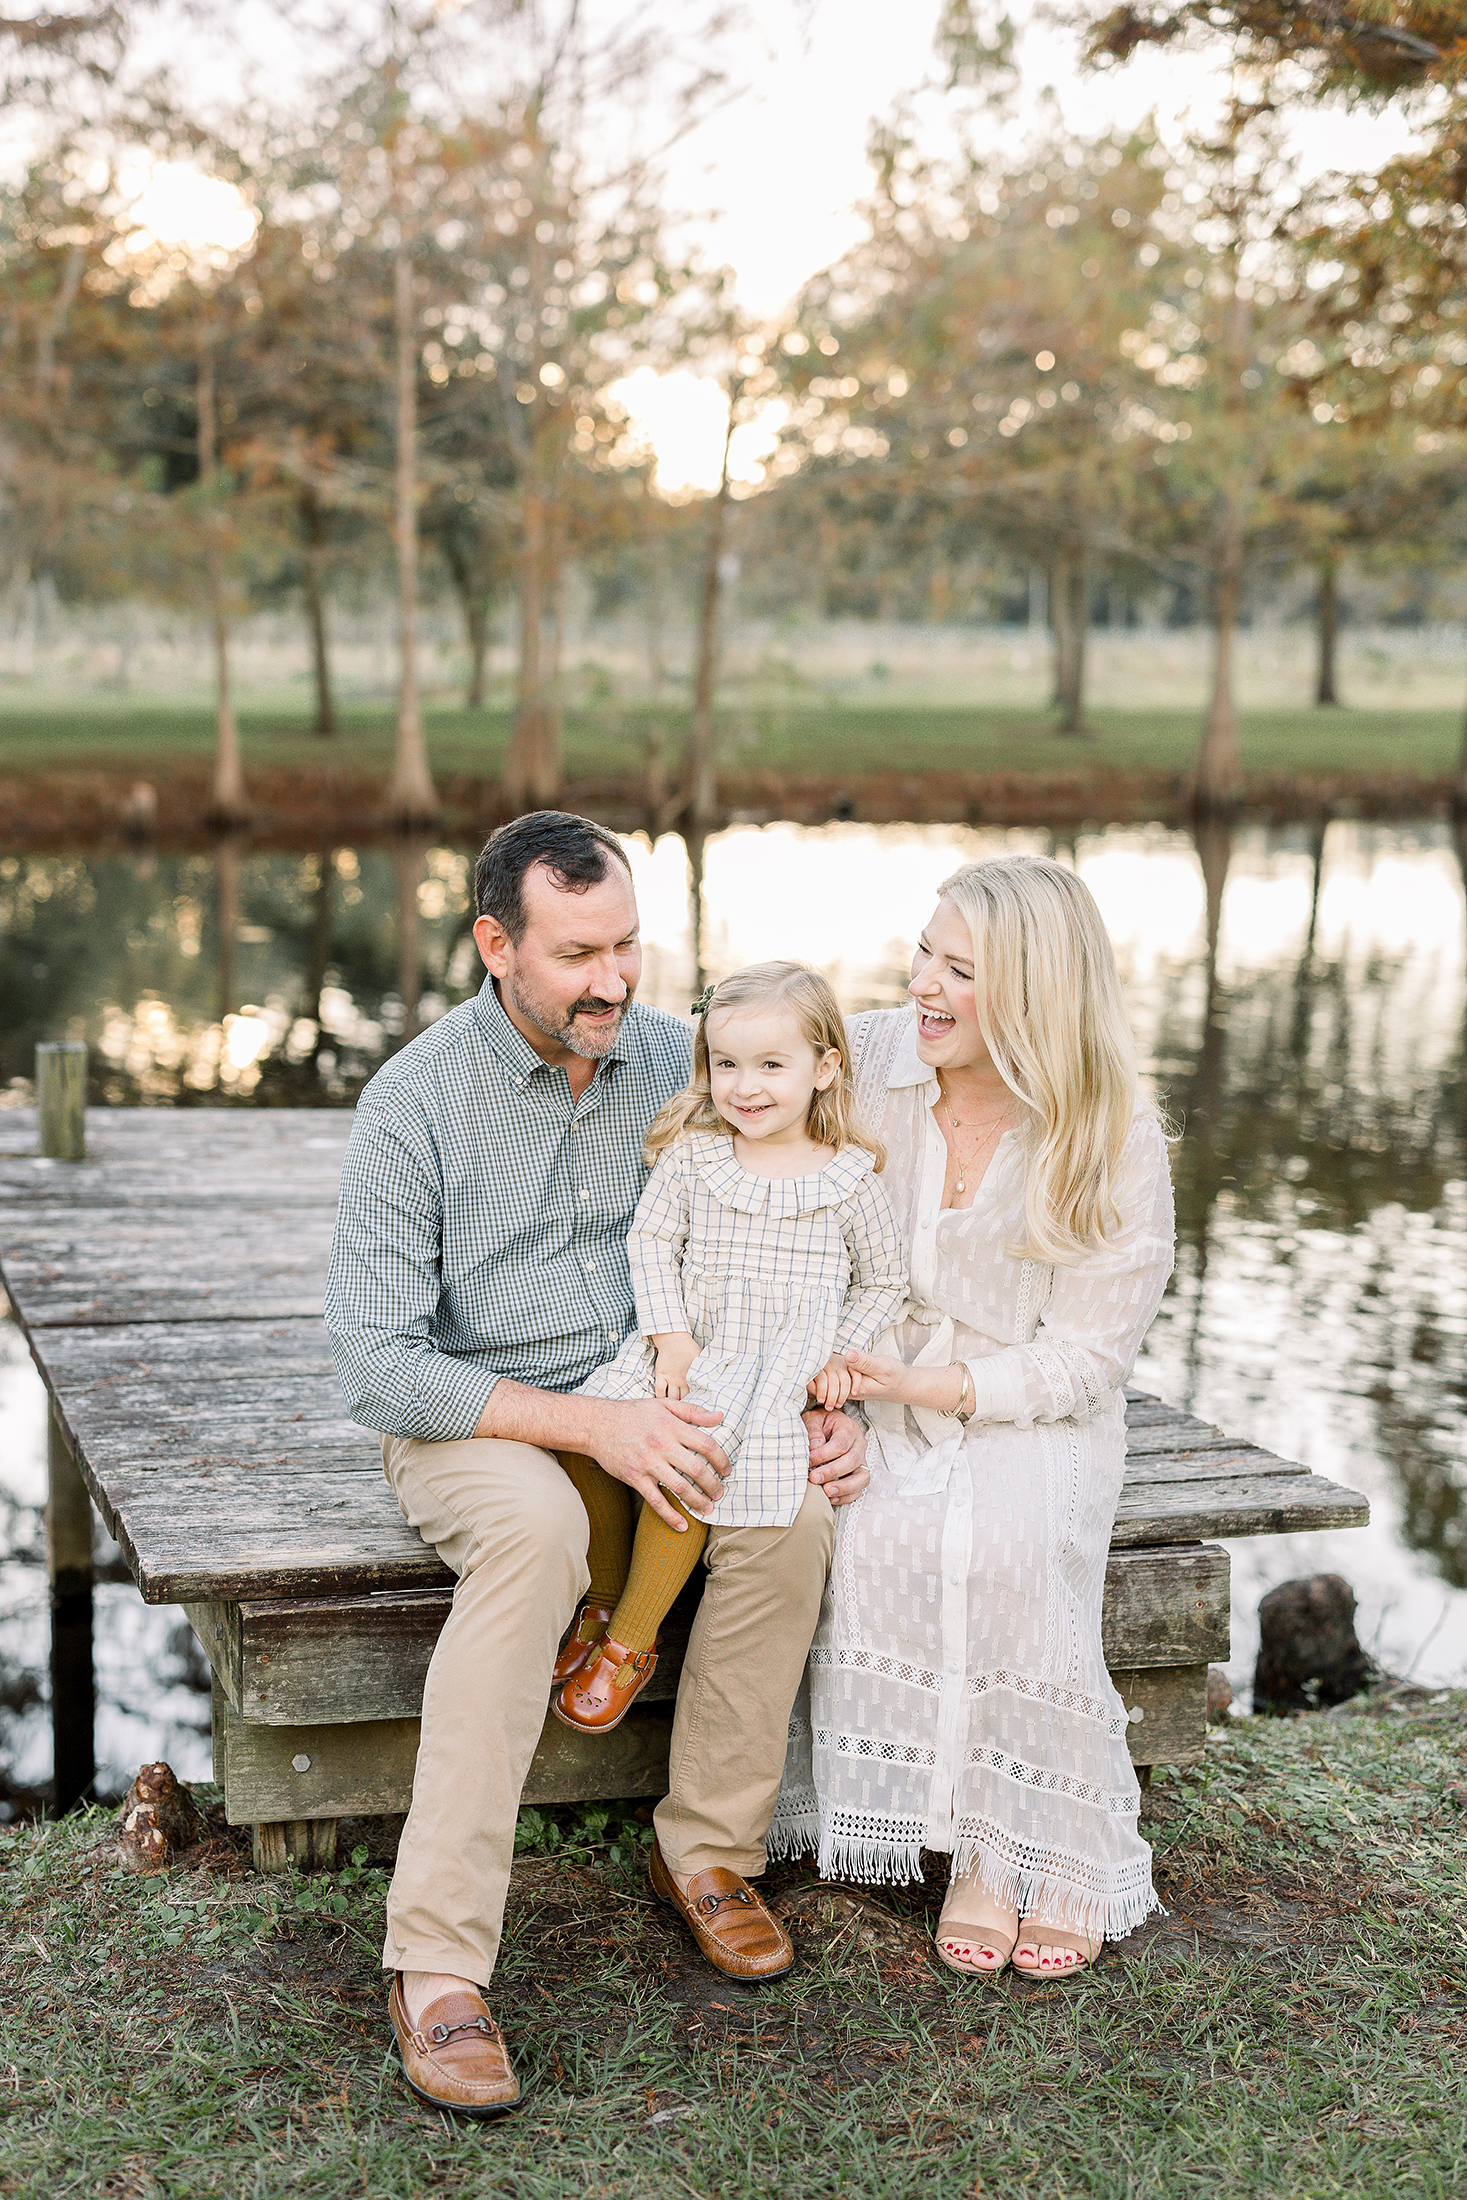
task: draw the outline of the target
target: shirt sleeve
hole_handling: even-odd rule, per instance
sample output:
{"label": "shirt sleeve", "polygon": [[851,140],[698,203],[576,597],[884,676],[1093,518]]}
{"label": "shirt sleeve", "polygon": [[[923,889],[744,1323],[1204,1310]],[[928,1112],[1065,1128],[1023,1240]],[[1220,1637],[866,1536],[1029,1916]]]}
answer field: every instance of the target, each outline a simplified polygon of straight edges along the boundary
{"label": "shirt sleeve", "polygon": [[842,1212],[841,1225],[851,1260],[851,1279],[836,1331],[834,1351],[867,1350],[880,1332],[897,1318],[907,1296],[907,1280],[901,1232],[886,1194],[874,1174],[863,1178]]}
{"label": "shirt sleeve", "polygon": [[1120,1224],[1100,1249],[1073,1265],[1054,1267],[1052,1291],[1033,1340],[966,1363],[973,1387],[973,1420],[1029,1428],[1036,1422],[1091,1421],[1129,1376],[1142,1340],[1157,1311],[1174,1262],[1174,1208],[1169,1162],[1163,1133],[1153,1117],[1143,1117],[1131,1129],[1116,1178]]}
{"label": "shirt sleeve", "polygon": [[645,1336],[690,1330],[681,1290],[681,1262],[689,1231],[692,1175],[685,1156],[675,1147],[659,1157],[638,1202],[627,1237],[627,1252],[639,1332]]}
{"label": "shirt sleeve", "polygon": [[442,1291],[443,1198],[436,1149],[427,1122],[408,1103],[386,1104],[360,1103],[344,1164],[325,1304],[325,1319],[331,1353],[351,1418],[378,1432],[429,1441],[448,1441],[472,1436],[500,1373],[486,1353],[451,1353],[438,1346],[432,1333]]}

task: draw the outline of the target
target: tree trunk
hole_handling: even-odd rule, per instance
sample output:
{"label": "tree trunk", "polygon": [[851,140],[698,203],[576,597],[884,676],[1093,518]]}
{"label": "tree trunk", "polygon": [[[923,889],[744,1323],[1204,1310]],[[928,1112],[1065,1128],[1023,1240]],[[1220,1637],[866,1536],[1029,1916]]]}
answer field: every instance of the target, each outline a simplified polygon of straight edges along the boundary
{"label": "tree trunk", "polygon": [[1068,546],[1059,552],[1050,570],[1049,595],[1051,620],[1055,639],[1055,705],[1059,714],[1057,734],[1074,737],[1084,734],[1083,714],[1084,670],[1090,603],[1089,567],[1082,548]]}
{"label": "tree trunk", "polygon": [[735,397],[731,390],[719,486],[710,511],[698,634],[689,756],[688,792],[690,821],[696,833],[706,833],[717,808],[717,788],[714,764],[714,710],[718,648],[718,618],[722,576],[721,571],[730,493],[729,454],[735,418]]}
{"label": "tree trunk", "polygon": [[324,556],[324,524],[319,499],[309,486],[300,493],[300,511],[304,534],[303,589],[311,640],[316,703],[315,734],[326,739],[338,732],[331,683],[322,580]]}
{"label": "tree trunk", "polygon": [[[546,359],[538,335],[533,356],[533,379],[537,394],[529,410],[519,582],[519,664],[515,720],[506,762],[505,791],[511,810],[518,813],[530,805],[553,807],[559,798],[561,775],[561,728],[558,704],[558,648],[546,649],[546,624],[557,608],[555,557],[558,548],[553,509],[555,429],[547,414],[553,402],[539,376]],[[524,308],[538,330],[542,328],[552,251],[538,233],[543,225],[536,223],[529,250]],[[524,185],[532,200],[543,201],[546,174],[543,155]]]}
{"label": "tree trunk", "polygon": [[688,866],[690,923],[693,971],[692,980],[692,998],[696,999],[703,991],[707,978],[703,961],[702,930],[704,912],[703,897],[705,857],[707,834],[695,824],[685,832]]}
{"label": "tree trunk", "polygon": [[524,504],[518,592],[519,642],[516,713],[506,761],[505,795],[515,815],[532,805],[553,806],[560,788],[560,731],[549,690],[545,628],[547,619],[549,530],[546,500],[537,482],[529,490]]}
{"label": "tree trunk", "polygon": [[[665,611],[666,585],[665,534],[660,524],[653,522],[650,529],[650,542],[647,566],[646,623],[647,676],[649,692],[655,700],[660,700],[666,684]],[[650,502],[650,491],[643,503]]]}
{"label": "tree trunk", "polygon": [[1316,607],[1318,656],[1315,703],[1319,706],[1339,705],[1336,679],[1338,624],[1337,569],[1333,560],[1320,566]]}
{"label": "tree trunk", "polygon": [[1237,722],[1233,686],[1233,652],[1242,591],[1242,542],[1238,514],[1230,502],[1222,525],[1213,592],[1214,661],[1212,693],[1192,771],[1189,791],[1194,805],[1201,810],[1228,807],[1235,800],[1238,768]]}
{"label": "tree trunk", "polygon": [[35,373],[36,386],[43,393],[48,392],[54,379],[56,344],[64,329],[77,296],[85,266],[85,252],[79,244],[69,246],[59,283],[41,327],[38,339]]}
{"label": "tree trunk", "polygon": [[201,333],[197,387],[197,426],[200,487],[204,498],[206,580],[215,678],[216,741],[209,811],[210,822],[220,825],[242,822],[248,815],[248,802],[243,778],[237,727],[231,700],[227,621],[225,611],[223,545],[220,539],[222,514],[218,506],[218,474],[215,368],[212,329],[206,322]]}
{"label": "tree trunk", "polygon": [[334,868],[333,851],[324,846],[317,855],[317,877],[314,897],[311,939],[305,989],[307,1011],[317,1027],[311,1057],[316,1061],[326,1041],[321,1022],[322,998],[330,958],[332,937]]}
{"label": "tree trunk", "polygon": [[484,702],[489,623],[489,599],[482,589],[475,585],[476,576],[459,540],[449,528],[442,540],[442,549],[462,612],[470,658],[470,671],[465,707],[471,710],[482,709]]}
{"label": "tree trunk", "polygon": [[[218,1019],[221,1024],[232,1013],[234,994],[234,948],[239,918],[238,900],[240,851],[237,835],[225,833],[217,842],[215,852],[216,915],[218,956]],[[222,1073],[223,1049],[221,1044],[219,1069]]]}
{"label": "tree trunk", "polygon": [[439,804],[429,770],[423,732],[416,660],[418,571],[417,490],[417,357],[413,271],[408,245],[400,239],[394,254],[394,310],[396,349],[395,543],[399,600],[400,684],[394,765],[388,792],[388,812],[396,824],[434,823],[439,815]]}
{"label": "tree trunk", "polygon": [[418,887],[423,871],[424,846],[420,839],[400,842],[396,856],[398,919],[398,988],[404,1014],[399,1043],[406,1044],[417,1035],[422,984],[422,952]]}
{"label": "tree trunk", "polygon": [[489,626],[489,603],[483,592],[470,588],[461,593],[470,658],[470,674],[466,695],[466,708],[477,711],[484,707]]}

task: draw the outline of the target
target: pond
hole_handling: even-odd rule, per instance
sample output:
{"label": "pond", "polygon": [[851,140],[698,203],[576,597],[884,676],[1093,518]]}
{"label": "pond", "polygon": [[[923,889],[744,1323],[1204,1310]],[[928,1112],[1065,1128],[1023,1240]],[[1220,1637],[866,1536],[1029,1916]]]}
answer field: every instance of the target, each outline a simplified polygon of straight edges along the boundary
{"label": "pond", "polygon": [[[1234,1544],[1234,1687],[1251,1677],[1259,1594],[1292,1574],[1337,1569],[1357,1588],[1361,1639],[1387,1669],[1435,1684],[1467,1678],[1467,949],[1462,847],[1445,824],[1334,822],[1325,827],[1215,829],[1198,841],[1166,827],[1096,827],[1058,845],[1094,889],[1116,943],[1148,1074],[1177,1124],[1178,1268],[1136,1374],[1148,1388],[1367,1494],[1374,1515],[1369,1529]],[[427,844],[327,849],[308,859],[226,842],[207,854],[71,854],[0,859],[0,1089],[24,1100],[37,1039],[82,1036],[93,1048],[93,1101],[113,1105],[348,1105],[378,1061],[478,982],[469,903],[474,850]],[[768,955],[798,954],[828,969],[849,1009],[901,1000],[911,942],[948,870],[996,847],[1055,848],[1049,833],[852,825],[736,827],[707,843],[701,893],[702,959],[711,974]],[[0,1806],[46,1779],[43,1399],[17,1330],[7,1321],[0,1338]],[[205,1674],[178,1612],[145,1609],[124,1576],[98,1586],[99,1757],[103,1787],[120,1788],[142,1758],[165,1753],[183,1775],[207,1776]],[[628,842],[647,934],[644,998],[685,1011],[694,967],[687,851],[672,837]]]}

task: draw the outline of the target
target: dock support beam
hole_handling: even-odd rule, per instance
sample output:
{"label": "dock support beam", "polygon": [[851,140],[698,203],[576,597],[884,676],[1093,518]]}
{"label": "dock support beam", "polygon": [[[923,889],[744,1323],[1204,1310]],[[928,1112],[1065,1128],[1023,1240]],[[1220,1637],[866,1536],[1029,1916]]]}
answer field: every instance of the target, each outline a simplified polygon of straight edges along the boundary
{"label": "dock support beam", "polygon": [[46,1533],[51,1625],[50,1683],[53,1738],[53,1807],[58,1817],[90,1793],[95,1777],[93,1632],[93,1527],[91,1503],[71,1446],[52,1406],[48,1410],[48,1487]]}
{"label": "dock support beam", "polygon": [[85,1159],[85,1115],[88,1056],[87,1046],[79,1042],[39,1043],[36,1048],[36,1087],[39,1123],[39,1143],[41,1156],[71,1161]]}

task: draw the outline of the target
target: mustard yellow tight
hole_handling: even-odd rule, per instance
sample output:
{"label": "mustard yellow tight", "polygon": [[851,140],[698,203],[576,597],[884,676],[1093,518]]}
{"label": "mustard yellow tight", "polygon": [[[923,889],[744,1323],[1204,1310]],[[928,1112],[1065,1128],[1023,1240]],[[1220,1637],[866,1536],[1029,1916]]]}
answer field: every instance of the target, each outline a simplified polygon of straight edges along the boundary
{"label": "mustard yellow tight", "polygon": [[661,1623],[703,1554],[708,1529],[667,1492],[662,1493],[689,1524],[681,1534],[668,1525],[645,1503],[632,1533],[633,1493],[587,1456],[562,1451],[558,1458],[585,1505],[590,1527],[588,1562],[591,1578],[586,1601],[613,1610],[607,1633],[628,1651],[652,1649]]}

